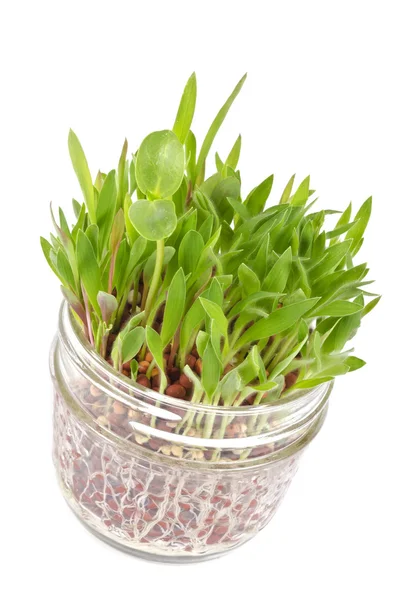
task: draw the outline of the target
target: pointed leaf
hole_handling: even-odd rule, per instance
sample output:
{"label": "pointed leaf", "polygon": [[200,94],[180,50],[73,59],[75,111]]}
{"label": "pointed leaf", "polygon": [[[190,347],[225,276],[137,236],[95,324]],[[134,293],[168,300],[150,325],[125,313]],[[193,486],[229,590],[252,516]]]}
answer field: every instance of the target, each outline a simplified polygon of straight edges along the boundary
{"label": "pointed leaf", "polygon": [[96,221],[95,198],[94,189],[91,176],[85,155],[79,140],[74,132],[70,129],[68,139],[69,151],[73,167],[78,179],[85,201],[89,214],[91,222],[95,223]]}
{"label": "pointed leaf", "polygon": [[318,302],[319,298],[313,298],[286,306],[271,313],[269,317],[259,320],[242,335],[238,343],[238,347],[242,347],[249,343],[274,335],[283,331],[292,326]]}
{"label": "pointed leaf", "polygon": [[195,73],[193,73],[188,80],[182,96],[173,128],[173,131],[176,135],[182,144],[184,144],[190,129],[194,114],[196,101],[197,88],[196,77]]}
{"label": "pointed leaf", "polygon": [[204,167],[205,161],[216,135],[222,124],[230,108],[242,87],[246,78],[246,74],[238,83],[224,105],[222,107],[215,118],[205,138],[198,157],[195,172],[196,179],[201,173]]}
{"label": "pointed leaf", "polygon": [[180,268],[174,276],[169,287],[166,302],[161,333],[161,338],[163,347],[166,347],[173,337],[179,325],[184,313],[186,294],[185,276],[182,268]]}
{"label": "pointed leaf", "polygon": [[[145,340],[145,329],[142,327],[137,327],[126,333],[123,339],[122,346],[122,362],[127,362],[134,358],[140,350]],[[149,350],[153,353],[149,346]]]}

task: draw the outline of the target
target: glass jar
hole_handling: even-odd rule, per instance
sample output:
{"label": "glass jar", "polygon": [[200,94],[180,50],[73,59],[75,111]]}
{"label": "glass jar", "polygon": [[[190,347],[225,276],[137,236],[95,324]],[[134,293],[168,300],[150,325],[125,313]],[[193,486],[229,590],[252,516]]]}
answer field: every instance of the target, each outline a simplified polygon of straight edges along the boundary
{"label": "glass jar", "polygon": [[143,387],[116,371],[94,351],[85,338],[65,302],[61,307],[58,332],[51,350],[51,370],[54,386],[54,441],[53,456],[62,492],[72,510],[92,532],[118,548],[150,559],[179,562],[190,562],[215,557],[249,540],[270,521],[295,474],[302,451],[316,434],[324,421],[332,384],[326,383],[310,390],[290,394],[287,399],[270,404],[264,403],[257,406],[211,407],[171,398]]}

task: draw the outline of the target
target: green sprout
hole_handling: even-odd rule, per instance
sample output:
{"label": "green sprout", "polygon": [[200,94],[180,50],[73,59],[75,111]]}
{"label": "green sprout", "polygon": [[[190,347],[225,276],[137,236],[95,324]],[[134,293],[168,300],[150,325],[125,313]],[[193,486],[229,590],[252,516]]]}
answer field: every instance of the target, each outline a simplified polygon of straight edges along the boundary
{"label": "green sprout", "polygon": [[366,291],[368,266],[356,260],[371,213],[371,198],[365,201],[353,218],[351,203],[329,229],[326,224],[337,211],[310,212],[315,201],[308,177],[296,188],[292,176],[277,203],[266,207],[274,183],[272,174],[244,197],[241,188],[241,174],[237,168],[241,146],[239,135],[225,161],[216,153],[216,173],[206,176],[207,159],[217,133],[244,82],[243,76],[213,121],[200,149],[191,129],[197,94],[195,73],[186,84],[172,129],[150,133],[130,157],[126,140],[123,146],[117,168],[106,174],[99,172],[93,182],[82,146],[72,130],[68,136],[69,154],[83,194],[83,203],[73,200],[75,223],[71,228],[61,208],[58,223],[51,212],[55,233],[48,241],[41,237],[41,245],[48,264],[60,280],[64,296],[91,345],[119,371],[139,383],[167,395],[209,405],[232,406],[273,402],[296,389],[310,388],[365,365],[346,347],[360,325],[362,318],[373,309],[381,297]]}

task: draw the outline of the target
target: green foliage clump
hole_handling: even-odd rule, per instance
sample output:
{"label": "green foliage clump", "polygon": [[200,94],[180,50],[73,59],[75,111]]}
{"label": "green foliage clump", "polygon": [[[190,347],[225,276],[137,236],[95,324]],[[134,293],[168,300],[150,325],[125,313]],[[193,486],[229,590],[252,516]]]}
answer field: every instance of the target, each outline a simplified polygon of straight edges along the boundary
{"label": "green foliage clump", "polygon": [[[246,77],[242,78],[213,121],[199,151],[191,127],[196,101],[196,79],[194,73],[187,82],[172,130],[153,132],[145,138],[136,152],[129,156],[126,140],[116,169],[92,179],[80,141],[71,130],[68,138],[70,157],[83,194],[83,202],[72,200],[76,222],[71,228],[61,208],[58,224],[52,214],[56,234],[48,241],[41,237],[41,245],[49,265],[61,281],[64,296],[94,348],[120,371],[141,382],[159,376],[158,391],[171,393],[169,374],[175,368],[183,377],[177,379],[176,386],[188,381],[181,396],[208,404],[238,405],[252,397],[251,403],[271,402],[290,390],[313,387],[365,364],[344,348],[359,327],[362,319],[378,302],[379,297],[365,291],[367,264],[355,262],[371,212],[371,198],[364,202],[353,218],[351,203],[332,228],[324,229],[328,217],[337,211],[310,212],[315,202],[308,177],[296,188],[292,176],[277,203],[265,208],[273,186],[273,174],[265,179],[244,198],[241,189],[241,174],[237,167],[242,143],[239,135],[225,161],[216,153],[216,173],[206,177],[206,162],[215,137]],[[149,357],[147,374],[139,365]]]}

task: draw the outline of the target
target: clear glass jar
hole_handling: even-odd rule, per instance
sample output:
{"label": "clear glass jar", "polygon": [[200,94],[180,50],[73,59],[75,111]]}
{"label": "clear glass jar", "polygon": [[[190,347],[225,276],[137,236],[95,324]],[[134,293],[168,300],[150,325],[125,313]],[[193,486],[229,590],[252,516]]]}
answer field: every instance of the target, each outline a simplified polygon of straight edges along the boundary
{"label": "clear glass jar", "polygon": [[69,505],[82,522],[95,534],[120,549],[152,559],[179,562],[196,561],[214,557],[246,542],[270,521],[295,474],[302,451],[317,433],[325,417],[331,385],[327,384],[296,394],[279,403],[240,407],[209,407],[171,398],[140,386],[111,368],[88,344],[65,302],[61,308],[58,333],[51,350],[51,370],[54,386],[54,460],[61,488]]}

